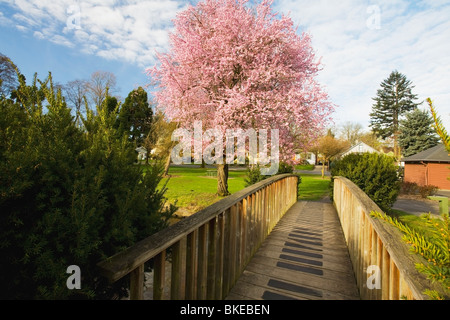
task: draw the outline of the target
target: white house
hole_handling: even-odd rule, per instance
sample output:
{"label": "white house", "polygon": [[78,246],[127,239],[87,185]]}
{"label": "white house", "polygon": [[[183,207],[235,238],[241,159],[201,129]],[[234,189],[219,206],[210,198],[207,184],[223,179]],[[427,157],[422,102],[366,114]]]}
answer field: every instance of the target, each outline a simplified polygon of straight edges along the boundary
{"label": "white house", "polygon": [[363,142],[360,142],[355,145],[351,147],[345,151],[341,154],[341,157],[344,157],[349,154],[354,153],[380,153],[379,151],[369,146]]}
{"label": "white house", "polygon": [[146,148],[142,147],[139,147],[134,150],[138,153],[138,158],[139,162],[141,160],[145,160],[147,157],[147,152]]}
{"label": "white house", "polygon": [[295,159],[296,161],[305,160],[310,164],[315,165],[316,163],[316,156],[314,153],[310,152],[304,152],[295,155]]}

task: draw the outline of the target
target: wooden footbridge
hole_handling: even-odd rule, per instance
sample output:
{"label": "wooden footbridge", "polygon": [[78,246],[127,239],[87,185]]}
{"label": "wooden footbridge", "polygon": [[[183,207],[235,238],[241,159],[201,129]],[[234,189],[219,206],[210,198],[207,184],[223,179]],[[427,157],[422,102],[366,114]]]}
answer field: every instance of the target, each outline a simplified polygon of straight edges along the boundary
{"label": "wooden footbridge", "polygon": [[[363,192],[347,179],[339,177],[335,179],[333,201],[298,202],[297,185],[298,177],[294,175],[280,175],[265,180],[232,195],[113,256],[99,263],[99,273],[112,283],[126,276],[130,277],[130,299],[215,300],[229,299],[238,300],[281,299],[285,300],[322,299],[326,300],[373,299],[428,299],[422,292],[431,285],[415,268],[418,257],[411,255],[396,229],[369,216],[371,211],[381,211]],[[153,268],[151,273],[145,272],[147,264]]]}

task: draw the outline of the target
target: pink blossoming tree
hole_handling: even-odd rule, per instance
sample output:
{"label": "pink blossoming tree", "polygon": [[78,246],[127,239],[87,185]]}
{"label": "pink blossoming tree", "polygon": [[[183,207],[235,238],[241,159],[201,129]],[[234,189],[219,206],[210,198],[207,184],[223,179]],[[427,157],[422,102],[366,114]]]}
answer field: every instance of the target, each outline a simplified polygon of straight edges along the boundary
{"label": "pink blossoming tree", "polygon": [[[247,0],[204,0],[178,14],[174,22],[174,29],[170,36],[170,52],[158,54],[159,64],[147,71],[159,89],[155,95],[159,106],[172,121],[178,122],[180,127],[192,128],[194,121],[201,121],[204,129],[213,128],[221,130],[225,134],[225,130],[237,128],[245,129],[279,129],[280,157],[281,161],[291,161],[296,150],[305,148],[313,141],[327,124],[334,109],[327,94],[315,79],[321,63],[316,60],[309,35],[305,33],[299,35],[290,18],[273,12],[271,8],[272,0],[263,0],[258,6],[250,7]],[[228,195],[227,185],[228,164],[218,165],[218,195]]]}

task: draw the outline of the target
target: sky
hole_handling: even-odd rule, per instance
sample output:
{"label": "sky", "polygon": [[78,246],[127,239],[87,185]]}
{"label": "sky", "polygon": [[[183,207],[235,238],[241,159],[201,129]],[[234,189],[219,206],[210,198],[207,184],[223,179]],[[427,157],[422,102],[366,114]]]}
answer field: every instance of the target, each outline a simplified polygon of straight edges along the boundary
{"label": "sky", "polygon": [[[393,69],[403,73],[414,85],[413,93],[417,94],[420,101],[431,98],[446,127],[450,130],[450,0],[422,0],[418,1],[396,0],[273,0],[274,11],[291,17],[300,32],[307,32],[311,35],[313,47],[322,64],[317,80],[329,94],[331,102],[337,106],[334,115],[335,128],[346,122],[358,123],[368,130],[373,100],[382,81],[388,78]],[[166,52],[170,49],[168,35],[173,27],[172,19],[189,5],[195,5],[199,0],[84,0],[0,0],[0,52],[12,59],[24,75],[31,80],[36,71],[39,79],[44,79],[50,71],[55,82],[63,84],[76,79],[88,79],[93,72],[100,70],[114,73],[117,79],[118,95],[125,98],[131,90],[151,83],[144,70],[156,64],[156,52]],[[427,109],[425,101],[419,108]]]}

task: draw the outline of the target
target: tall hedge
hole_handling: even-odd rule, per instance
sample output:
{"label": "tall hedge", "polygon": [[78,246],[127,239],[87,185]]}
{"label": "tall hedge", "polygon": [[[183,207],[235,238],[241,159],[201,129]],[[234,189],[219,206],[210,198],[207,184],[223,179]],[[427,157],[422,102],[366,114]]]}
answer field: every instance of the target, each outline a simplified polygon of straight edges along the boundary
{"label": "tall hedge", "polygon": [[400,182],[398,172],[398,168],[393,158],[383,154],[373,153],[364,153],[362,154],[350,154],[339,160],[334,163],[331,172],[332,177],[341,176],[345,177],[352,181],[361,189],[384,211],[389,212],[392,206],[396,200],[400,190]]}
{"label": "tall hedge", "polygon": [[[167,226],[167,221],[174,211],[174,207],[165,207],[164,189],[157,189],[162,176],[162,167],[153,166],[143,175],[142,167],[133,164],[135,158],[134,147],[125,136],[119,136],[114,126],[116,114],[100,106],[96,111],[89,110],[82,126],[77,125],[60,92],[54,89],[50,76],[46,81],[40,82],[35,78],[33,84],[28,86],[23,80],[11,99],[1,98],[0,103],[0,230],[0,299],[41,299],[118,298],[126,294],[125,287],[126,279],[111,286],[98,276],[96,266],[98,262]],[[79,265],[81,272],[81,289],[69,289],[66,284],[68,276],[67,267],[71,265]]]}

